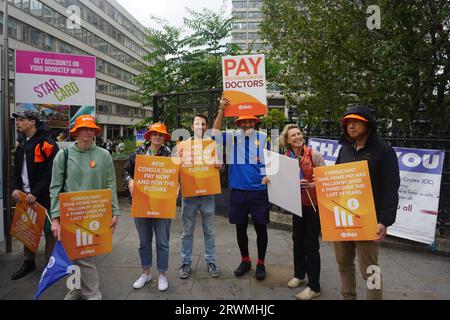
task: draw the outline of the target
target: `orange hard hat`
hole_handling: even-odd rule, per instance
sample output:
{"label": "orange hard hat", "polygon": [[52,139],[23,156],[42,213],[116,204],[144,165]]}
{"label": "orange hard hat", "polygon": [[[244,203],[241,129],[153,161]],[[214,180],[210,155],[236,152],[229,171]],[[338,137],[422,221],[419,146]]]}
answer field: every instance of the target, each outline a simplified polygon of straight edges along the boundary
{"label": "orange hard hat", "polygon": [[239,122],[241,121],[248,120],[252,120],[256,121],[256,125],[257,124],[261,122],[261,120],[255,116],[240,116],[235,122],[236,125],[239,126]]}
{"label": "orange hard hat", "polygon": [[76,133],[78,129],[83,128],[91,128],[96,130],[96,136],[100,135],[102,131],[102,129],[96,124],[96,120],[93,116],[89,115],[82,115],[78,117],[77,117],[75,121],[74,125],[70,131],[72,135]]}
{"label": "orange hard hat", "polygon": [[345,125],[346,121],[346,120],[350,119],[354,119],[362,121],[367,123],[370,121],[365,118],[359,115],[355,114],[350,114],[346,116],[342,119],[342,121]]}
{"label": "orange hard hat", "polygon": [[165,135],[165,140],[166,142],[171,140],[171,135],[167,132],[167,128],[165,124],[159,122],[153,124],[148,127],[148,130],[144,136],[145,140],[148,141],[150,140],[151,134],[153,132],[157,132]]}

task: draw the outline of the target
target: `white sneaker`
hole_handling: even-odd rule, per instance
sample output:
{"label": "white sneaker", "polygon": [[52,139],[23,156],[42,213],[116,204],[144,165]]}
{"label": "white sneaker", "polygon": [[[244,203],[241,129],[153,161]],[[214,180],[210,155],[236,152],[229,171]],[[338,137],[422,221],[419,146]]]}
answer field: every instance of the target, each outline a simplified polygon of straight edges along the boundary
{"label": "white sneaker", "polygon": [[296,299],[299,300],[310,300],[319,296],[320,296],[320,292],[316,292],[311,289],[310,287],[306,287],[303,291],[296,295]]}
{"label": "white sneaker", "polygon": [[159,274],[158,285],[158,290],[160,291],[164,291],[168,289],[168,281],[166,276],[160,275]]}
{"label": "white sneaker", "polygon": [[302,279],[299,279],[295,277],[288,282],[288,287],[291,288],[296,288],[302,285],[306,284],[306,278]]}
{"label": "white sneaker", "polygon": [[73,289],[68,292],[69,293],[65,296],[64,300],[81,300],[83,297],[81,291],[82,290],[77,289]]}
{"label": "white sneaker", "polygon": [[133,287],[135,289],[140,289],[145,286],[145,284],[151,281],[152,279],[152,278],[151,274],[147,275],[143,274],[141,274],[139,278],[134,282]]}
{"label": "white sneaker", "polygon": [[102,300],[102,296],[101,292],[99,292],[95,295],[90,297],[86,297],[85,300]]}

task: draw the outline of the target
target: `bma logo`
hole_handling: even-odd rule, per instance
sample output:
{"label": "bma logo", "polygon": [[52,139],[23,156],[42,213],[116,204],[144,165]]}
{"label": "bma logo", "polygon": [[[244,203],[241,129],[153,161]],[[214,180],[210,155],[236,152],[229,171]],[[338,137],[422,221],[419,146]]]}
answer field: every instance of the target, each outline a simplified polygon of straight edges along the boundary
{"label": "bma logo", "polygon": [[81,29],[81,8],[75,5],[72,5],[67,8],[66,12],[69,16],[67,20],[67,29],[72,30],[78,29],[77,30]]}
{"label": "bma logo", "polygon": [[379,6],[375,5],[369,5],[367,9],[366,14],[371,14],[367,19],[367,26],[369,30],[373,30],[375,29],[380,30],[381,28],[381,10]]}
{"label": "bma logo", "polygon": [[367,288],[370,290],[381,290],[381,268],[376,265],[372,265],[367,268],[366,273],[370,275],[367,280]]}

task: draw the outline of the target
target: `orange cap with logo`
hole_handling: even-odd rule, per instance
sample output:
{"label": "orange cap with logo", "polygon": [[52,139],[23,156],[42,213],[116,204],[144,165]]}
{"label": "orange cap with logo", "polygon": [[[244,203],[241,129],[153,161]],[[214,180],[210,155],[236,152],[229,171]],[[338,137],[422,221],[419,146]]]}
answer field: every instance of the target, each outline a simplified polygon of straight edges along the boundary
{"label": "orange cap with logo", "polygon": [[165,135],[165,140],[166,142],[171,140],[171,135],[167,132],[167,128],[165,124],[159,122],[153,124],[148,127],[148,130],[144,136],[145,140],[148,141],[150,140],[151,134],[153,132],[155,132],[160,133]]}
{"label": "orange cap with logo", "polygon": [[355,114],[350,114],[346,116],[342,119],[342,122],[345,124],[346,123],[348,119],[354,119],[362,121],[368,123],[369,121],[365,118],[359,115]]}
{"label": "orange cap with logo", "polygon": [[255,120],[257,124],[261,122],[261,120],[255,116],[240,116],[235,122],[236,125],[239,126],[239,122],[241,121],[248,120]]}
{"label": "orange cap with logo", "polygon": [[72,135],[76,133],[78,129],[83,128],[91,128],[96,130],[96,136],[100,135],[102,131],[102,129],[96,124],[96,120],[93,116],[89,115],[82,115],[78,117],[77,117],[75,121],[74,125],[70,131]]}

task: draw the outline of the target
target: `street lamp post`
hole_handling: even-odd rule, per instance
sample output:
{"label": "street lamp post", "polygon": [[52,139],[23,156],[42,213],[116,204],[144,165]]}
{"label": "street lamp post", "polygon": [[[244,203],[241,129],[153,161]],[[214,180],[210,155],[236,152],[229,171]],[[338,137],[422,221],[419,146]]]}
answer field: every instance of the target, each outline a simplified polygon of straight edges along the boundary
{"label": "street lamp post", "polygon": [[3,190],[4,212],[4,220],[5,236],[6,250],[8,253],[12,251],[12,242],[9,234],[9,230],[11,222],[11,176],[10,172],[11,168],[10,147],[9,116],[10,118],[9,89],[9,59],[8,28],[8,0],[4,0],[3,21],[3,57],[2,62],[3,80],[3,107],[1,112],[2,120],[2,125],[3,165]]}

